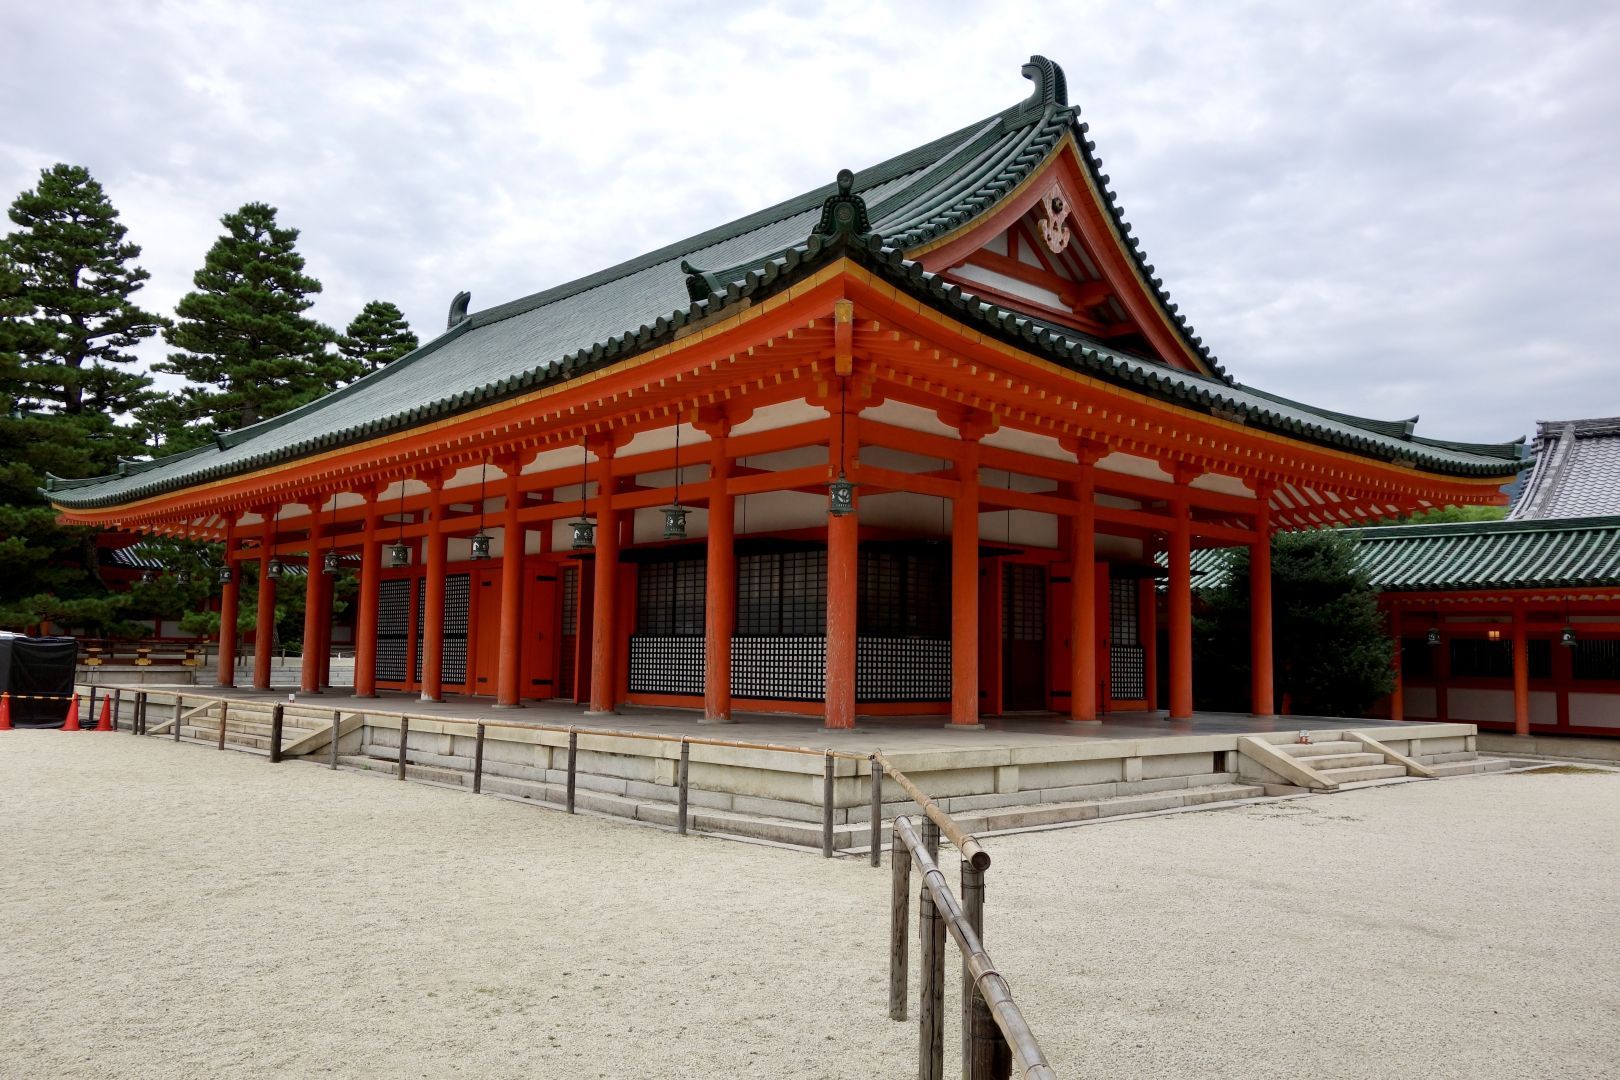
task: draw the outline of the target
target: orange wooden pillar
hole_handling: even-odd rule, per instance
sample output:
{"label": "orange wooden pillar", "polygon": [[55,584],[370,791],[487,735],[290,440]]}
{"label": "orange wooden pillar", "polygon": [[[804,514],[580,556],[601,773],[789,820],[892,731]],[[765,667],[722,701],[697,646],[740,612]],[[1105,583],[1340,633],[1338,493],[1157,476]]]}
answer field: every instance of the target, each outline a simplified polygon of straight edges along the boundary
{"label": "orange wooden pillar", "polygon": [[1274,697],[1274,655],[1269,490],[1262,487],[1258,493],[1259,505],[1255,518],[1256,540],[1251,546],[1251,584],[1250,605],[1251,627],[1251,712],[1258,717],[1275,716]]}
{"label": "orange wooden pillar", "polygon": [[825,727],[845,730],[855,726],[856,706],[857,651],[858,527],[857,514],[829,517],[827,541],[827,592],[825,682]]}
{"label": "orange wooden pillar", "polygon": [[228,573],[222,588],[216,684],[221,687],[233,687],[235,683],[235,670],[237,647],[237,625],[239,601],[239,567],[234,558],[236,542],[237,516],[233,511],[226,518],[224,545],[224,566]]}
{"label": "orange wooden pillar", "polygon": [[275,507],[260,507],[257,512],[262,516],[262,528],[258,567],[258,577],[253,684],[257,689],[268,689],[271,685],[271,660],[275,627],[276,580],[270,576],[271,563],[275,560],[276,528]]}
{"label": "orange wooden pillar", "polygon": [[320,657],[322,641],[321,613],[323,608],[324,582],[322,571],[322,515],[323,499],[316,499],[305,504],[310,514],[306,557],[307,575],[305,584],[306,592],[301,679],[301,691],[308,693],[320,693]]}
{"label": "orange wooden pillar", "polygon": [[441,473],[421,478],[429,490],[428,530],[424,540],[424,574],[421,701],[442,701],[442,670],[447,539],[444,529],[447,507],[444,492],[444,477]]}
{"label": "orange wooden pillar", "polygon": [[732,721],[731,671],[731,642],[735,627],[736,581],[734,497],[726,491],[730,473],[730,460],[723,434],[713,436],[706,547],[705,672],[704,723],[728,723]]}
{"label": "orange wooden pillar", "polygon": [[523,462],[514,456],[501,462],[506,478],[502,525],[503,543],[496,708],[508,709],[521,707],[523,570],[525,561],[526,533],[518,517],[524,497],[520,487]]}
{"label": "orange wooden pillar", "polygon": [[620,531],[619,516],[613,506],[613,482],[611,469],[615,446],[609,441],[592,443],[591,448],[598,458],[594,470],[597,481],[594,580],[589,709],[590,713],[612,713],[616,710],[619,633],[618,594]]}
{"label": "orange wooden pillar", "polygon": [[[1190,565],[1190,508],[1186,498],[1177,497],[1173,503],[1173,522],[1168,542],[1169,570],[1169,613],[1168,642],[1169,660],[1169,719],[1190,719],[1193,714],[1193,683],[1191,578]],[[1187,483],[1186,474],[1178,468],[1175,474],[1176,485],[1183,486]]]}
{"label": "orange wooden pillar", "polygon": [[1095,454],[1083,451],[1079,455],[1074,491],[1077,508],[1071,531],[1072,591],[1070,636],[1071,644],[1071,721],[1089,722],[1098,720],[1097,681],[1097,582],[1095,550]]}
{"label": "orange wooden pillar", "polygon": [[956,464],[958,492],[952,506],[952,645],[952,683],[951,726],[981,727],[979,711],[979,532],[980,515],[979,484],[979,445],[975,437],[964,437]]}
{"label": "orange wooden pillar", "polygon": [[1521,606],[1515,605],[1512,614],[1512,651],[1514,734],[1527,737],[1530,724],[1528,654],[1528,646],[1525,613]]}
{"label": "orange wooden pillar", "polygon": [[378,505],[379,488],[374,485],[362,492],[365,500],[360,572],[355,634],[355,668],[354,683],[356,697],[376,698],[375,683],[381,552]]}

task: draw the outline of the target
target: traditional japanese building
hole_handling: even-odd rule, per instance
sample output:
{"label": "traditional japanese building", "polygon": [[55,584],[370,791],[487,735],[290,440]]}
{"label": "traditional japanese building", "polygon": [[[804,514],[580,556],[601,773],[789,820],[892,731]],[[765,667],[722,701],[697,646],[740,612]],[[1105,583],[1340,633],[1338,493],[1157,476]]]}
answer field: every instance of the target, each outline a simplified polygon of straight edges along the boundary
{"label": "traditional japanese building", "polygon": [[[1523,447],[1426,440],[1406,421],[1375,421],[1291,402],[1234,381],[1177,310],[1127,223],[1058,67],[1038,56],[1022,69],[1035,86],[1027,100],[837,182],[611,268],[478,313],[458,294],[444,333],[400,361],[300,409],[177,456],[125,465],[117,476],[52,481],[47,493],[69,522],[223,542],[230,570],[222,601],[230,626],[243,573],[257,573],[261,598],[274,596],[279,561],[304,561],[310,595],[303,687],[320,688],[331,556],[360,559],[356,693],[489,694],[508,707],[538,698],[569,698],[606,712],[627,701],[689,707],[722,722],[736,710],[810,712],[841,728],[860,715],[942,714],[967,727],[984,715],[1049,709],[1085,722],[1107,708],[1193,712],[1190,552],[1199,547],[1249,545],[1264,568],[1272,530],[1367,521],[1438,505],[1500,503]],[[1169,558],[1168,702],[1155,701],[1152,579],[1158,550]],[[1271,714],[1269,574],[1256,574],[1254,712]],[[258,634],[254,682],[268,687],[268,632]]]}
{"label": "traditional japanese building", "polygon": [[1362,531],[1362,558],[1398,631],[1401,684],[1390,705],[1393,718],[1456,720],[1520,734],[1620,735],[1620,417],[1538,424],[1533,469],[1504,521],[1378,528]]}

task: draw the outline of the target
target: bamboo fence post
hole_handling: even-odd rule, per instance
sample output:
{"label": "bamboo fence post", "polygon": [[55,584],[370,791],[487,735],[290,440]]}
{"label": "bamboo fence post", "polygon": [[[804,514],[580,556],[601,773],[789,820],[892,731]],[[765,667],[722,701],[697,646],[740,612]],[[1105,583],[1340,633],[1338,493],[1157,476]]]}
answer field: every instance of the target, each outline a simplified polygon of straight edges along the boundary
{"label": "bamboo fence post", "polygon": [[678,834],[688,835],[689,791],[689,774],[690,744],[688,740],[683,738],[680,745],[680,757],[678,773]]}
{"label": "bamboo fence post", "polygon": [[225,749],[229,702],[221,699],[217,744],[217,749],[221,751]]}
{"label": "bamboo fence post", "polygon": [[970,1080],[1010,1080],[1013,1065],[1011,1051],[995,1020],[994,1014],[981,995],[974,992],[969,1018],[970,1036],[963,1074]]}
{"label": "bamboo fence post", "polygon": [[279,763],[282,759],[281,751],[284,722],[284,705],[278,702],[272,709],[270,732],[269,760],[271,764]]}
{"label": "bamboo fence post", "polygon": [[409,726],[409,717],[400,716],[399,741],[397,761],[397,779],[403,782],[406,778],[407,762],[407,749]]}
{"label": "bamboo fence post", "polygon": [[175,696],[173,718],[171,729],[171,735],[174,742],[180,742],[181,721],[183,710],[183,698],[178,692]]}
{"label": "bamboo fence post", "polygon": [[871,796],[869,838],[870,847],[869,862],[871,867],[879,867],[881,863],[881,814],[883,779],[883,767],[874,754],[870,762],[870,786]]}
{"label": "bamboo fence post", "polygon": [[577,746],[578,733],[576,729],[570,727],[567,760],[566,797],[566,810],[570,815],[575,812]]}
{"label": "bamboo fence post", "polygon": [[944,1022],[943,1012],[946,929],[925,878],[919,894],[920,975],[919,1056],[919,1080],[944,1080],[943,1062]]}
{"label": "bamboo fence post", "polygon": [[[965,857],[960,863],[960,891],[963,916],[983,943],[984,873]],[[962,1041],[962,1080],[984,1080],[972,1071],[973,1049],[973,1017],[977,992],[971,971],[965,955],[962,961],[961,1033]]]}
{"label": "bamboo fence post", "polygon": [[897,823],[890,847],[892,874],[890,956],[889,1015],[892,1020],[903,1021],[907,1018],[909,929],[909,908],[911,857],[909,850],[900,840]]}
{"label": "bamboo fence post", "polygon": [[341,715],[341,710],[333,709],[329,751],[329,768],[336,771],[338,765]]}
{"label": "bamboo fence post", "polygon": [[136,691],[135,731],[136,735],[146,735],[146,716],[149,699],[148,693],[144,691]]}
{"label": "bamboo fence post", "polygon": [[931,859],[937,862],[939,854],[940,838],[940,830],[938,826],[932,819],[925,816],[922,829],[922,837],[924,845]]}
{"label": "bamboo fence post", "polygon": [[115,688],[111,691],[112,697],[112,703],[110,713],[113,730],[117,731],[121,730],[121,689]]}
{"label": "bamboo fence post", "polygon": [[88,708],[87,716],[93,723],[96,717],[96,713],[97,693],[98,687],[93,683],[89,685]]}
{"label": "bamboo fence post", "polygon": [[822,822],[822,853],[825,859],[833,857],[834,806],[834,759],[830,750],[824,754],[824,772]]}
{"label": "bamboo fence post", "polygon": [[481,794],[486,731],[484,724],[480,723],[476,725],[473,779],[473,794]]}

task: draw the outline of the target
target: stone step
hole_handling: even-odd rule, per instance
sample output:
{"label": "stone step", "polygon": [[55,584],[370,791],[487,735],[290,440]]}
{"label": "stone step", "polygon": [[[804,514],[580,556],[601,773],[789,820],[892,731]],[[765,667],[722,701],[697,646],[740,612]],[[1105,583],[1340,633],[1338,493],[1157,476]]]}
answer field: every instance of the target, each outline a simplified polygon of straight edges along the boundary
{"label": "stone step", "polygon": [[1261,786],[1244,784],[1218,784],[1152,793],[1126,795],[1092,800],[987,808],[955,816],[964,829],[976,833],[1050,825],[1260,797],[1265,793]]}
{"label": "stone step", "polygon": [[1320,774],[1331,783],[1338,785],[1355,782],[1386,779],[1407,776],[1406,770],[1403,766],[1378,764],[1347,768],[1322,770]]}
{"label": "stone step", "polygon": [[1360,752],[1302,757],[1300,763],[1320,772],[1381,765],[1385,763],[1382,755],[1368,752]]}
{"label": "stone step", "polygon": [[[226,745],[230,747],[252,748],[268,752],[270,737],[268,728],[261,734],[226,728]],[[195,726],[188,723],[181,726],[181,738],[206,743],[218,743],[218,726]],[[309,732],[289,728],[283,734],[282,745],[284,749]]]}
{"label": "stone step", "polygon": [[1307,758],[1319,756],[1331,756],[1365,752],[1365,746],[1359,742],[1331,740],[1305,744],[1293,742],[1271,744],[1278,750],[1294,758]]}
{"label": "stone step", "polygon": [[1485,758],[1478,758],[1467,761],[1451,761],[1434,764],[1429,767],[1437,777],[1448,777],[1474,775],[1505,771],[1511,767],[1511,762],[1505,759]]}

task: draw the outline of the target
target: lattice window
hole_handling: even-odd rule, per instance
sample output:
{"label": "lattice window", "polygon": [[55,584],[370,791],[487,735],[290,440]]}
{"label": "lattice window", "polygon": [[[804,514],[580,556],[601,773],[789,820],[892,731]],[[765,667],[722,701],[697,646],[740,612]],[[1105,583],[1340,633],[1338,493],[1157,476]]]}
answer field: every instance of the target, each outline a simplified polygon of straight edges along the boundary
{"label": "lattice window", "polygon": [[822,636],[736,636],[732,644],[732,690],[734,697],[779,700],[818,701],[824,699],[826,643]]}
{"label": "lattice window", "polygon": [[862,702],[913,701],[949,701],[951,696],[951,644],[949,640],[911,637],[891,638],[860,636],[857,642],[856,699]]}
{"label": "lattice window", "polygon": [[1115,578],[1110,580],[1109,592],[1110,620],[1110,697],[1119,700],[1140,700],[1146,698],[1145,651],[1141,644],[1138,581],[1130,578]]}
{"label": "lattice window", "polygon": [[[1452,677],[1469,678],[1494,678],[1511,679],[1513,675],[1513,653],[1511,641],[1505,638],[1496,641],[1474,638],[1453,638],[1450,642],[1450,673]],[[1532,638],[1527,641],[1528,676],[1533,679],[1546,679],[1551,677],[1551,641],[1545,638]]]}
{"label": "lattice window", "polygon": [[702,559],[643,563],[638,570],[638,634],[650,636],[702,636],[704,632],[706,565]]}
{"label": "lattice window", "polygon": [[579,621],[579,570],[577,566],[569,566],[562,569],[562,621],[561,634],[566,637],[577,636]]}
{"label": "lattice window", "polygon": [[938,551],[906,552],[867,550],[861,552],[858,597],[858,625],[860,634],[875,637],[909,637],[946,640],[950,635],[950,605],[951,589],[947,556]]}
{"label": "lattice window", "polygon": [[1427,679],[1433,676],[1435,668],[1435,655],[1437,647],[1429,645],[1426,637],[1404,637],[1401,642],[1401,667],[1403,679]]}
{"label": "lattice window", "polygon": [[705,640],[700,636],[650,636],[638,634],[630,638],[629,665],[629,688],[632,692],[683,695],[702,695],[705,688]]}
{"label": "lattice window", "polygon": [[409,646],[413,580],[400,578],[383,580],[379,584],[376,653],[376,678],[383,681],[405,682]]}
{"label": "lattice window", "polygon": [[737,634],[742,637],[817,636],[825,634],[826,580],[825,550],[806,551],[752,554],[739,557],[737,564]]}
{"label": "lattice window", "polygon": [[1003,636],[1007,641],[1045,641],[1046,607],[1045,573],[1041,566],[1010,564],[1004,568],[1003,610]]}
{"label": "lattice window", "polygon": [[[468,638],[471,585],[470,574],[456,574],[446,576],[444,584],[443,632],[440,671],[441,683],[449,685],[464,684],[467,678]],[[426,579],[423,583],[424,593],[416,609],[416,639],[417,645],[414,676],[418,683],[422,677]]]}
{"label": "lattice window", "polygon": [[1573,678],[1584,680],[1609,680],[1620,681],[1620,639],[1578,639],[1573,649]]}

